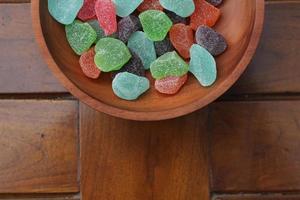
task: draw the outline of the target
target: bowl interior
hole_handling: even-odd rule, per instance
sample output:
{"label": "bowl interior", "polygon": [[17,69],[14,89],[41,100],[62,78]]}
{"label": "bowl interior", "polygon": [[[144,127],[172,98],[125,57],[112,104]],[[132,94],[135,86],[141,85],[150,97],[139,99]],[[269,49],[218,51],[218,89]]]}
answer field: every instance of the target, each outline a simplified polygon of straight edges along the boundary
{"label": "bowl interior", "polygon": [[[223,54],[217,58],[218,80],[212,87],[206,88],[201,87],[194,77],[191,74],[187,83],[178,94],[171,96],[161,95],[152,88],[135,102],[118,99],[113,93],[111,86],[112,81],[109,74],[102,73],[98,80],[92,80],[84,76],[81,70],[78,62],[79,58],[71,49],[66,39],[64,27],[55,21],[50,15],[47,9],[47,1],[39,1],[40,20],[43,34],[47,46],[55,62],[65,76],[84,93],[101,103],[121,110],[137,112],[152,112],[169,111],[186,106],[200,100],[208,98],[230,75],[237,67],[245,52],[249,44],[255,20],[256,10],[256,0],[245,0],[241,1],[231,0],[225,0],[221,7],[222,17],[214,28],[219,32],[223,34],[227,41],[229,46],[228,50]],[[224,91],[220,91],[220,94],[214,94],[215,97],[221,94]],[[210,103],[206,101],[204,104]]]}

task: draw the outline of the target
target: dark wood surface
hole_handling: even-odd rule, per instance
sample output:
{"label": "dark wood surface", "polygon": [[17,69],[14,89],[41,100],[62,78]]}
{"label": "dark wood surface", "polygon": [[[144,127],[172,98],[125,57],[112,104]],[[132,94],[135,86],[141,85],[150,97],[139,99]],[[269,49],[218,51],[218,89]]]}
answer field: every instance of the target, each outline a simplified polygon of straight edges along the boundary
{"label": "dark wood surface", "polygon": [[[300,1],[280,0],[267,2],[265,28],[260,46],[251,64],[236,85],[215,103],[202,110],[181,118],[158,122],[138,122],[122,120],[99,113],[80,103],[70,95],[66,91],[53,76],[40,56],[34,40],[30,16],[30,5],[23,0],[16,1],[0,0],[0,199],[17,199],[22,200],[43,199],[78,199],[79,194],[71,198],[68,193],[80,193],[84,200],[113,199],[120,200],[143,199],[166,200],[170,199],[187,200],[193,199],[244,200],[300,200],[300,162],[299,158],[300,150],[299,139],[300,107],[300,70],[299,65],[300,27],[299,23]],[[48,194],[53,192],[61,195]]]}

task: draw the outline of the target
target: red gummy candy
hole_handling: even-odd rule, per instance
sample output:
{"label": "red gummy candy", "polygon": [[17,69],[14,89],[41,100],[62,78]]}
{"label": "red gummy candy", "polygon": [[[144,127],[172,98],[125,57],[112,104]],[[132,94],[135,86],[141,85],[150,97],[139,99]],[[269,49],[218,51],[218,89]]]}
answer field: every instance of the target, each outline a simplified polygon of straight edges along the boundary
{"label": "red gummy candy", "polygon": [[220,9],[219,9],[215,7],[211,4],[207,2],[205,1],[207,0],[195,0],[195,12],[191,15],[190,20],[190,24],[193,29],[196,30],[199,26],[204,25],[211,27],[213,27],[216,23],[220,17],[221,13]]}
{"label": "red gummy candy", "polygon": [[97,79],[99,76],[101,72],[99,68],[95,65],[94,60],[95,53],[94,48],[91,48],[90,50],[82,54],[79,60],[79,63],[84,74],[88,77],[93,79]]}
{"label": "red gummy candy", "polygon": [[162,12],[163,8],[160,4],[159,1],[160,0],[144,0],[142,4],[139,4],[141,5],[137,8],[139,12],[142,12],[148,10],[161,10]]}
{"label": "red gummy candy", "polygon": [[84,2],[83,6],[80,10],[78,14],[78,18],[83,21],[85,21],[89,20],[94,19],[96,18],[95,5],[96,0],[84,0]]}
{"label": "red gummy candy", "polygon": [[100,25],[104,31],[105,35],[110,35],[116,32],[117,30],[117,24],[116,9],[114,3],[113,4],[112,0],[97,0],[95,4],[95,11]]}
{"label": "red gummy candy", "polygon": [[175,94],[180,90],[182,86],[186,83],[188,76],[186,73],[185,75],[184,75],[180,77],[173,76],[167,77],[163,79],[157,80],[155,82],[155,89],[161,93],[166,94],[171,94],[169,95]]}
{"label": "red gummy candy", "polygon": [[180,55],[184,58],[187,59],[190,57],[190,48],[194,43],[194,33],[192,28],[191,27],[181,23],[180,23],[173,25],[169,33],[170,38],[171,42]]}

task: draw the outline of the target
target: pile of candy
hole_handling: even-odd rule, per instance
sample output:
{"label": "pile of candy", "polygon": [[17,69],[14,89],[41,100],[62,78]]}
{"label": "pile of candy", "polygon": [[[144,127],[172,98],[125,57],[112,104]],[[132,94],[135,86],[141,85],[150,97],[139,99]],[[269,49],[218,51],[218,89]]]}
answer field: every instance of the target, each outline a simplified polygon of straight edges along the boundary
{"label": "pile of candy", "polygon": [[188,79],[188,72],[192,73],[203,87],[211,86],[217,79],[217,69],[214,57],[223,53],[227,49],[227,44],[223,36],[212,29],[220,17],[221,13],[217,6],[221,4],[223,0],[48,0],[48,8],[51,15],[59,22],[65,25],[66,37],[73,51],[80,56],[79,62],[83,72],[88,78],[97,79],[102,72],[111,72],[113,80],[112,85],[113,92],[119,97],[126,100],[135,100],[150,88],[150,83],[145,74],[146,70],[150,69],[151,74],[155,81],[154,87],[159,92],[165,94],[176,94]]}

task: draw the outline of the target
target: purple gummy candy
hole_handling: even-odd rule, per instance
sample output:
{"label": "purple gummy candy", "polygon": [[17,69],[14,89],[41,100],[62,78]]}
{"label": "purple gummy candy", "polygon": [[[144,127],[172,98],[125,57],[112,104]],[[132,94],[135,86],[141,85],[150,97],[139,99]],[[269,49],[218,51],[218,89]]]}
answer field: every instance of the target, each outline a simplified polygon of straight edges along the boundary
{"label": "purple gummy candy", "polygon": [[207,50],[214,56],[216,56],[222,54],[227,48],[227,43],[224,37],[211,28],[207,26],[199,26],[196,32],[196,41],[199,45],[203,47]]}
{"label": "purple gummy candy", "polygon": [[127,43],[129,38],[131,35],[133,33],[141,29],[141,24],[138,17],[134,16],[135,15],[131,15],[126,17],[125,17],[121,19],[118,23],[118,38],[125,43]]}
{"label": "purple gummy candy", "polygon": [[219,6],[222,2],[224,0],[205,0],[215,6]]}
{"label": "purple gummy candy", "polygon": [[145,69],[144,69],[142,61],[139,56],[135,53],[131,51],[132,56],[128,63],[125,64],[121,69],[117,71],[113,71],[111,74],[112,78],[114,79],[117,74],[123,72],[127,72],[140,76],[145,76]]}
{"label": "purple gummy candy", "polygon": [[179,16],[175,13],[171,11],[167,10],[164,10],[165,14],[168,14],[166,15],[170,18],[173,23],[173,24],[180,23],[187,24],[187,22],[186,18],[184,18],[180,16]]}
{"label": "purple gummy candy", "polygon": [[174,51],[174,48],[169,38],[167,36],[164,40],[156,42],[154,42],[156,53],[158,57],[159,57],[168,52]]}

